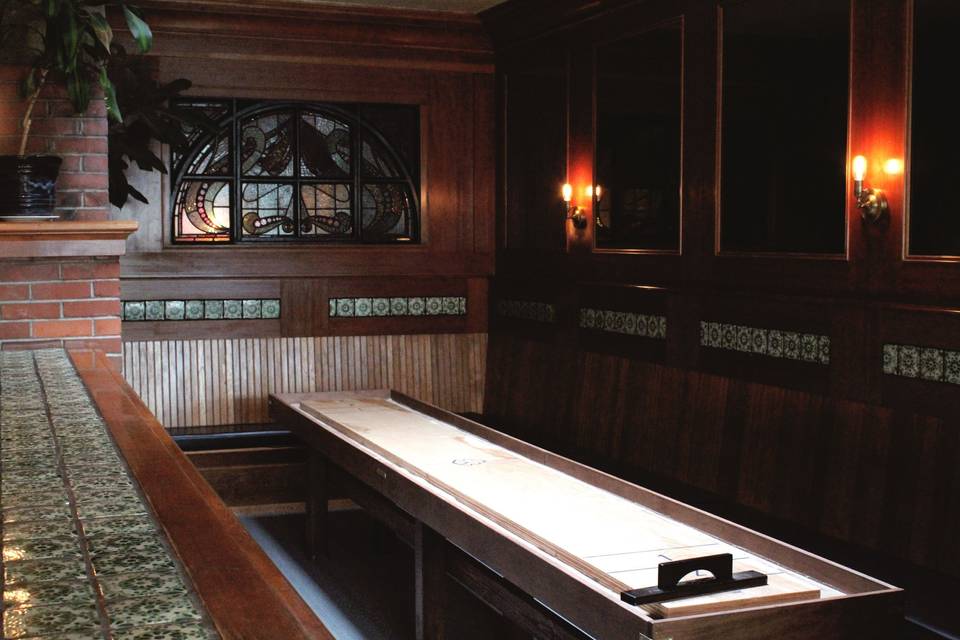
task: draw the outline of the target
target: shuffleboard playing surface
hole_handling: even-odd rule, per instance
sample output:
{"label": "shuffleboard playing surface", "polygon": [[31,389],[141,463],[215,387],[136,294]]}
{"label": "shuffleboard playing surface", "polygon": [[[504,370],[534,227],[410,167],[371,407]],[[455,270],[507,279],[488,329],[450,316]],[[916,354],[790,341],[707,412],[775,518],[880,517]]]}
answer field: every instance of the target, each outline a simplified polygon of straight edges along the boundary
{"label": "shuffleboard playing surface", "polygon": [[650,615],[663,618],[841,595],[836,590],[656,512],[410,408],[385,397],[340,395],[332,399],[303,401],[299,408],[336,431],[434,486],[450,496],[616,593],[657,584],[657,567],[661,562],[722,553],[734,554],[734,571],[757,570],[770,576],[766,586],[645,606]]}

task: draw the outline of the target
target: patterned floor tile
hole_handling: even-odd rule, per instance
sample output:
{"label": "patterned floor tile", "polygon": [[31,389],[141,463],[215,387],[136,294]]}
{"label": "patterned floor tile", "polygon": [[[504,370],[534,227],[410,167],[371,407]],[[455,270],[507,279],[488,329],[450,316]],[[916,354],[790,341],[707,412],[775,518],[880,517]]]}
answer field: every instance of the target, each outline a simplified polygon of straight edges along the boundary
{"label": "patterned floor tile", "polygon": [[122,550],[114,550],[95,554],[92,561],[95,570],[98,575],[114,575],[139,571],[156,572],[176,572],[176,566],[171,558],[167,555],[130,553]]}
{"label": "patterned floor tile", "polygon": [[90,552],[95,556],[104,552],[125,553],[135,553],[141,555],[154,555],[167,553],[166,547],[160,542],[159,534],[153,532],[145,533],[132,533],[125,532],[99,536],[89,541]]}
{"label": "patterned floor tile", "polygon": [[87,579],[57,583],[40,583],[4,589],[4,607],[11,607],[23,605],[49,605],[65,603],[81,604],[95,602],[96,597]]}
{"label": "patterned floor tile", "polygon": [[80,605],[61,604],[49,606],[27,606],[4,610],[3,622],[5,638],[16,638],[38,636],[55,633],[93,631],[99,629],[100,622],[96,607],[92,603]]}
{"label": "patterned floor tile", "polygon": [[86,493],[102,490],[127,490],[132,489],[133,485],[127,478],[118,476],[109,476],[105,477],[81,477],[79,478],[71,477],[71,484],[75,493],[78,497]]}
{"label": "patterned floor tile", "polygon": [[94,500],[88,501],[82,500],[77,503],[77,510],[80,517],[84,519],[107,517],[131,516],[146,513],[145,508],[139,500],[125,501],[100,501]]}
{"label": "patterned floor tile", "polygon": [[58,538],[66,537],[75,534],[73,522],[68,520],[56,520],[7,525],[3,526],[3,540],[5,544],[12,541],[51,537]]}
{"label": "patterned floor tile", "polygon": [[4,475],[0,480],[0,488],[3,494],[40,491],[53,491],[63,488],[63,480],[58,476],[36,478],[23,476],[15,477]]}
{"label": "patterned floor tile", "polygon": [[135,517],[99,518],[83,519],[83,525],[84,531],[88,537],[93,538],[99,536],[123,533],[144,533],[157,531],[151,519],[145,515]]}
{"label": "patterned floor tile", "polygon": [[35,560],[43,558],[50,558],[67,557],[82,558],[79,543],[79,539],[75,536],[61,537],[31,539],[5,543],[3,545],[3,562],[9,562],[23,560]]}
{"label": "patterned floor tile", "polygon": [[159,624],[200,620],[200,614],[189,599],[178,596],[158,596],[144,599],[122,600],[108,604],[107,611],[110,618],[111,627],[117,628],[142,626],[149,624]]}
{"label": "patterned floor tile", "polygon": [[3,521],[4,525],[14,524],[26,522],[45,521],[66,519],[70,519],[72,515],[68,504],[47,504],[45,505],[30,505],[7,508],[3,509]]}
{"label": "patterned floor tile", "polygon": [[24,507],[31,505],[68,505],[68,499],[67,494],[61,489],[53,491],[16,491],[4,492],[2,498],[2,503],[4,508]]}
{"label": "patterned floor tile", "polygon": [[152,597],[158,595],[179,595],[186,599],[189,591],[179,576],[175,572],[159,573],[145,573],[123,574],[111,576],[102,576],[99,580],[105,600],[111,600]]}
{"label": "patterned floor tile", "polygon": [[70,558],[49,558],[37,561],[23,561],[4,563],[4,584],[6,588],[12,585],[27,585],[40,582],[63,582],[86,578],[86,568],[82,560]]}
{"label": "patterned floor tile", "polygon": [[211,640],[220,636],[198,624],[175,624],[173,625],[164,625],[123,629],[114,631],[114,640]]}

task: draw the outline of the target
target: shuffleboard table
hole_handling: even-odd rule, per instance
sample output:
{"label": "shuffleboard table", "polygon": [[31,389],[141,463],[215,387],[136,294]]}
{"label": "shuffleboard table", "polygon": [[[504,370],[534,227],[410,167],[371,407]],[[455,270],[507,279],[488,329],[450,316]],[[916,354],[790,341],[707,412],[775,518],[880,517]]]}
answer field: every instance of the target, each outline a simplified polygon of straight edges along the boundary
{"label": "shuffleboard table", "polygon": [[322,545],[328,479],[333,472],[353,483],[358,503],[378,513],[414,545],[416,562],[417,637],[431,639],[444,637],[443,606],[444,581],[451,577],[540,638],[653,639],[788,639],[895,638],[900,625],[902,592],[897,588],[669,498],[549,452],[469,420],[390,390],[271,395],[272,418],[302,439],[311,449],[307,537],[315,548]]}

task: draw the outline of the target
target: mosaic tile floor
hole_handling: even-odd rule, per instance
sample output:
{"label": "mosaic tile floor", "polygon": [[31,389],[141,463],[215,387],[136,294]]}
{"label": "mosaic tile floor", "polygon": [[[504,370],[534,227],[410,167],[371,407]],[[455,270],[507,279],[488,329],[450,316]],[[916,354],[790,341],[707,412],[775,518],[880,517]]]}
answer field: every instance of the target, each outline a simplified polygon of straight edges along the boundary
{"label": "mosaic tile floor", "polygon": [[3,595],[3,639],[35,638],[39,640],[206,640],[218,637],[196,597],[182,579],[182,570],[150,516],[86,390],[63,351],[0,352],[0,494]]}

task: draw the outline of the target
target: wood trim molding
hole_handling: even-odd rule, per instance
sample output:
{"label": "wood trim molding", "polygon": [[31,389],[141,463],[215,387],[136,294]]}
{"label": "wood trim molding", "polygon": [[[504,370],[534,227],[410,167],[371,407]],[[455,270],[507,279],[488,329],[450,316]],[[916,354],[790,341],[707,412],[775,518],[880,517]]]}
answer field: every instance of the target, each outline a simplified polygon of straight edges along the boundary
{"label": "wood trim molding", "polygon": [[0,222],[0,256],[7,258],[62,257],[81,256],[118,256],[126,254],[126,238],[138,229],[138,222],[125,220],[104,221]]}

